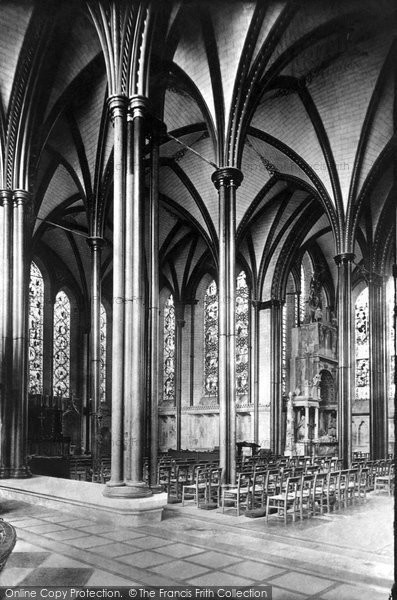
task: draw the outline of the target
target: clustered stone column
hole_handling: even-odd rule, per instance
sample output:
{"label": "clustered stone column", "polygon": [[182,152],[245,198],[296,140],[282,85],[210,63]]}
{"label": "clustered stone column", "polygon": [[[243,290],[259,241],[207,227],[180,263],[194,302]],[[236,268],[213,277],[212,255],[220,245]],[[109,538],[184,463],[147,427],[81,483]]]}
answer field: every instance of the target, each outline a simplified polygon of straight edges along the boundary
{"label": "clustered stone column", "polygon": [[385,393],[386,369],[386,356],[385,351],[386,345],[385,332],[385,288],[383,278],[375,273],[371,273],[368,286],[369,294],[369,328],[370,358],[370,446],[372,459],[380,459],[387,456],[387,394]]}
{"label": "clustered stone column", "polygon": [[219,311],[218,322],[219,350],[218,377],[220,425],[219,430],[220,462],[224,482],[235,482],[236,423],[235,348],[235,288],[236,284],[235,267],[236,202],[236,190],[243,180],[243,176],[240,170],[230,167],[217,169],[212,176],[212,180],[218,191],[219,201],[219,272],[218,295]]}
{"label": "clustered stone column", "polygon": [[352,452],[351,419],[351,413],[353,386],[352,365],[352,319],[351,296],[351,283],[352,263],[354,259],[354,254],[348,253],[343,253],[335,257],[335,261],[338,267],[338,356],[339,363],[338,390],[338,428],[339,458],[342,460],[343,468],[348,468],[351,462]]}
{"label": "clustered stone column", "polygon": [[113,215],[114,226],[113,249],[113,342],[112,365],[112,443],[111,478],[106,487],[104,495],[135,497],[149,496],[151,492],[143,480],[144,414],[146,396],[145,365],[145,343],[144,234],[144,154],[147,112],[147,98],[137,95],[128,100],[122,95],[110,97],[108,103],[114,129],[114,200]]}
{"label": "clustered stone column", "polygon": [[90,343],[90,397],[91,403],[90,410],[91,414],[90,433],[90,443],[94,466],[100,458],[99,453],[100,449],[99,447],[98,414],[100,406],[100,377],[101,359],[100,330],[101,292],[101,256],[104,243],[103,238],[93,236],[87,240],[88,245],[91,251],[91,320]]}
{"label": "clustered stone column", "polygon": [[27,255],[27,220],[31,194],[24,190],[3,190],[0,194],[2,205],[2,298],[2,358],[1,436],[2,440],[1,450],[0,477],[22,478],[31,475],[26,465],[27,445],[27,327],[28,287],[29,273]]}
{"label": "clustered stone column", "polygon": [[282,301],[277,299],[270,300],[271,316],[271,329],[270,333],[271,337],[271,396],[270,421],[271,449],[274,454],[280,455],[282,449],[281,428],[282,406],[281,373],[282,337]]}

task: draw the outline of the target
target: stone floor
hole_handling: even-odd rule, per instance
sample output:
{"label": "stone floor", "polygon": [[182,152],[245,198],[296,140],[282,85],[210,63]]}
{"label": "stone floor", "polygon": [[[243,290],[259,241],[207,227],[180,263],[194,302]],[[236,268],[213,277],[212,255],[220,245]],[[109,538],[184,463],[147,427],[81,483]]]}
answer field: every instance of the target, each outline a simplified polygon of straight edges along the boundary
{"label": "stone floor", "polygon": [[117,529],[71,514],[13,500],[2,500],[0,516],[16,527],[18,539],[16,546],[0,576],[0,586],[150,586],[272,585],[273,600],[387,600],[393,578],[393,498],[371,493],[365,501],[334,512],[285,526],[276,519],[237,517],[230,512],[204,511],[191,506],[168,505],[161,523],[139,527]]}

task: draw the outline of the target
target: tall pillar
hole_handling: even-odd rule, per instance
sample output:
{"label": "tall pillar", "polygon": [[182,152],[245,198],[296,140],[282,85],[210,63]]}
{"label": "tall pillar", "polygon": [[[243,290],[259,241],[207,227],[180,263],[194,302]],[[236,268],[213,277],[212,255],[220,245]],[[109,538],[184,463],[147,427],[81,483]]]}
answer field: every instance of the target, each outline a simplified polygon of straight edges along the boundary
{"label": "tall pillar", "polygon": [[385,350],[386,346],[385,331],[385,291],[383,279],[381,276],[371,273],[369,283],[369,313],[370,367],[370,447],[372,459],[379,459],[387,457],[387,394],[386,371],[386,354]]}
{"label": "tall pillar", "polygon": [[350,464],[352,451],[351,424],[351,412],[353,388],[352,355],[352,318],[351,295],[351,282],[352,262],[354,258],[354,254],[348,253],[343,253],[335,257],[335,261],[338,267],[338,355],[339,366],[338,369],[339,373],[338,380],[338,429],[339,457],[342,461],[343,468],[348,468]]}
{"label": "tall pillar", "polygon": [[175,392],[176,424],[176,449],[181,450],[181,415],[182,393],[182,363],[183,359],[182,348],[182,334],[185,323],[183,316],[183,310],[184,308],[182,303],[178,303],[175,307],[176,338],[175,341]]}
{"label": "tall pillar", "polygon": [[108,108],[113,125],[114,133],[113,216],[113,310],[112,333],[112,421],[111,432],[112,436],[111,449],[111,477],[106,485],[105,494],[112,493],[111,488],[117,488],[124,484],[123,469],[123,453],[124,437],[123,430],[124,408],[124,332],[125,290],[124,278],[125,232],[125,166],[126,144],[125,140],[127,100],[125,96],[120,95],[108,97]]}
{"label": "tall pillar", "polygon": [[[127,299],[131,307],[130,313],[131,319],[125,322],[131,337],[131,356],[125,355],[125,378],[130,380],[129,397],[125,397],[126,407],[125,436],[126,453],[128,460],[125,476],[125,484],[130,487],[129,497],[143,497],[151,495],[151,491],[143,481],[144,415],[146,396],[145,355],[145,266],[144,262],[145,256],[144,222],[145,213],[144,158],[147,111],[148,106],[146,97],[137,95],[129,99],[129,120],[132,124],[132,130],[133,134],[132,145],[127,148],[127,153],[132,153],[132,167],[133,171],[132,194],[128,199],[132,209],[132,229],[126,233],[129,239],[126,249],[126,261],[131,261],[131,293]],[[128,170],[127,178],[131,175]]]}
{"label": "tall pillar", "polygon": [[271,306],[271,377],[271,392],[270,423],[271,449],[274,454],[281,455],[282,447],[282,401],[281,378],[282,335],[282,302],[276,299],[270,300]]}
{"label": "tall pillar", "polygon": [[235,418],[236,407],[235,364],[235,250],[236,190],[243,180],[243,176],[240,170],[231,167],[219,168],[213,173],[212,180],[218,191],[219,201],[219,280],[218,291],[219,313],[218,317],[219,355],[218,375],[219,379],[219,402],[220,424],[219,428],[220,466],[223,470],[222,477],[224,482],[234,482],[235,476],[236,429]]}
{"label": "tall pillar", "polygon": [[254,419],[253,428],[253,434],[254,442],[258,444],[259,432],[259,351],[259,312],[261,303],[257,301],[252,301],[251,322],[251,362],[251,400],[254,410],[253,415]]}
{"label": "tall pillar", "polygon": [[90,336],[90,388],[91,410],[91,434],[90,438],[91,444],[91,453],[93,457],[94,467],[100,458],[100,452],[98,436],[98,413],[100,406],[100,371],[101,365],[100,324],[101,298],[101,257],[104,240],[99,237],[91,237],[87,241],[91,251],[91,292],[90,315],[91,319]]}
{"label": "tall pillar", "polygon": [[150,455],[150,468],[149,473],[151,489],[157,485],[158,448],[159,441],[158,428],[159,381],[159,318],[160,314],[159,297],[159,149],[161,129],[160,124],[155,123],[152,132],[151,165],[150,190],[150,225],[149,229],[150,241],[150,254],[149,271],[150,293],[149,315],[150,339]]}
{"label": "tall pillar", "polygon": [[7,478],[9,475],[10,464],[11,434],[11,411],[12,351],[12,244],[13,218],[13,211],[12,190],[2,190],[0,193],[0,200],[2,204],[3,219],[2,224],[2,246],[3,268],[1,273],[2,281],[2,337],[1,341],[2,347],[2,378],[1,401],[1,444],[0,467],[0,478]]}
{"label": "tall pillar", "polygon": [[28,282],[26,224],[30,194],[24,190],[15,190],[13,194],[13,238],[12,245],[13,249],[12,260],[13,275],[12,286],[12,385],[11,396],[12,400],[11,421],[11,456],[9,476],[15,478],[29,477],[30,473],[26,465],[27,443],[27,326],[28,296],[27,292]]}

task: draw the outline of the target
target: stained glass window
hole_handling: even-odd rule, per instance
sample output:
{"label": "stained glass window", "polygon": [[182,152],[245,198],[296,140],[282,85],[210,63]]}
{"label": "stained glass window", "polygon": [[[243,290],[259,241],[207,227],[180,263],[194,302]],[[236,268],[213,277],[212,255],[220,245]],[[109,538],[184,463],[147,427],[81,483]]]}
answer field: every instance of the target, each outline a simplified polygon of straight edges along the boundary
{"label": "stained glass window", "polygon": [[68,397],[70,393],[70,321],[71,313],[70,302],[67,295],[63,290],[57,294],[54,306],[54,341],[53,364],[53,394],[56,396]]}
{"label": "stained glass window", "polygon": [[103,305],[101,303],[100,316],[100,402],[106,402],[106,347],[107,337],[106,333],[107,323],[107,318],[106,311]]}
{"label": "stained glass window", "polygon": [[287,371],[287,306],[285,303],[282,307],[282,364],[281,369],[282,367],[282,393],[286,395]]}
{"label": "stained glass window", "polygon": [[355,339],[356,365],[355,386],[357,399],[369,399],[369,325],[368,302],[368,288],[365,288],[358,297],[355,306],[355,330],[356,334]]}
{"label": "stained glass window", "polygon": [[164,350],[163,354],[164,358],[163,393],[164,400],[169,401],[175,401],[175,311],[173,295],[171,294],[165,304],[164,311]]}
{"label": "stained glass window", "polygon": [[218,294],[216,282],[212,281],[207,288],[204,298],[204,333],[205,345],[204,376],[204,392],[208,395],[217,395],[218,391]]}
{"label": "stained glass window", "polygon": [[247,394],[249,378],[248,370],[249,356],[249,290],[247,285],[245,272],[241,271],[237,278],[236,287],[236,313],[235,318],[236,340],[236,390],[237,394]]}
{"label": "stained glass window", "polygon": [[30,270],[29,297],[29,392],[32,394],[43,394],[43,320],[44,298],[44,284],[42,275],[36,264],[32,262]]}
{"label": "stained glass window", "polygon": [[301,279],[300,283],[301,287],[300,296],[300,313],[299,315],[300,319],[300,323],[304,323],[305,322],[306,312],[306,308],[307,294],[305,276],[305,271],[302,263],[301,268],[301,275],[300,279]]}

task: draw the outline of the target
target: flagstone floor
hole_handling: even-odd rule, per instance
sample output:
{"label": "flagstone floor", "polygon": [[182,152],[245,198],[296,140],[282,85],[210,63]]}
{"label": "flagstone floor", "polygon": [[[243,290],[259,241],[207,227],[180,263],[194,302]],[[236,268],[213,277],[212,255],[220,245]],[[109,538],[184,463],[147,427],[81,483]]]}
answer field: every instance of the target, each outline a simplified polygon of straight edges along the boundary
{"label": "flagstone floor", "polygon": [[393,498],[372,493],[363,501],[342,510],[285,525],[275,519],[236,517],[231,512],[203,511],[191,506],[168,505],[161,523],[120,529],[75,515],[13,500],[1,500],[0,517],[16,526],[18,541],[0,576],[0,586],[191,586],[239,586],[272,585],[273,600],[387,600],[393,578]]}

